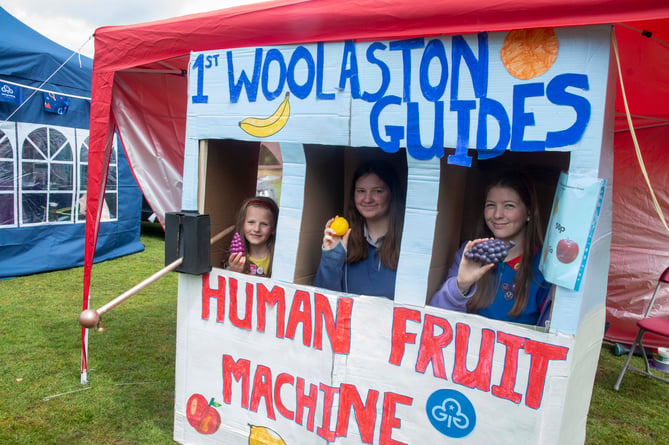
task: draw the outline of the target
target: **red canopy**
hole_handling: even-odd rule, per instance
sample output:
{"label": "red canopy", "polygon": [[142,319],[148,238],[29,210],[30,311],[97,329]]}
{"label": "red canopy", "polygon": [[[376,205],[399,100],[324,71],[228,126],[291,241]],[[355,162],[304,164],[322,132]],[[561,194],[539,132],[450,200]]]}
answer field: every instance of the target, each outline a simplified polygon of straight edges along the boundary
{"label": "red canopy", "polygon": [[[654,127],[646,130],[640,148],[652,151],[653,170],[649,174],[662,207],[668,208],[666,162],[656,162],[668,156],[660,149],[669,127],[655,127],[669,123],[669,6],[666,0],[476,0],[412,0],[277,0],[137,25],[101,28],[96,31],[92,90],[86,240],[84,279],[84,309],[87,305],[102,193],[104,189],[111,136],[116,125],[128,152],[128,158],[147,199],[161,220],[166,212],[180,210],[187,95],[186,71],[190,51],[311,42],[372,39],[385,40],[418,36],[503,31],[520,28],[543,27],[560,27],[609,23],[615,26],[628,102],[636,125]],[[614,185],[613,245],[609,293],[609,316],[620,338],[629,339],[635,319],[642,311],[637,303],[650,294],[655,278],[669,263],[669,235],[652,207],[627,130],[615,136],[616,161]],[[616,101],[616,112],[623,117],[616,128],[627,128],[620,89]],[[623,166],[618,163],[618,151],[629,158]]]}

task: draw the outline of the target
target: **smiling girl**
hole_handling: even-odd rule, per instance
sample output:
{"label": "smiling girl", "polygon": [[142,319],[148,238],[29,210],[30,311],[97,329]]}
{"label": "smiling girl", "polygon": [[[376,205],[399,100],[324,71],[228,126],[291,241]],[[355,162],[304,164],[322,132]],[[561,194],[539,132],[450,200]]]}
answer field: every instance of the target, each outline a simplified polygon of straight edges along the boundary
{"label": "smiling girl", "polygon": [[370,161],[359,167],[355,172],[346,216],[350,223],[350,229],[341,237],[336,235],[334,230],[330,228],[331,219],[325,224],[321,260],[313,285],[337,291],[385,297],[393,300],[403,221],[404,193],[394,169],[390,164],[379,161]]}
{"label": "smiling girl", "polygon": [[245,252],[231,253],[228,259],[227,269],[237,272],[242,272],[254,275],[270,277],[271,273],[275,239],[276,227],[278,216],[278,206],[271,198],[263,197],[254,197],[246,200],[241,206],[236,223],[236,232],[240,234],[242,238]]}
{"label": "smiling girl", "polygon": [[[490,184],[486,190],[482,219],[484,223],[479,238],[465,243],[456,254],[446,281],[431,299],[430,305],[448,309],[479,314],[490,318],[534,325],[544,326],[550,313],[551,302],[550,285],[538,269],[543,238],[541,232],[542,228],[536,195],[532,181],[521,173],[503,175]],[[495,238],[508,243],[512,241],[516,244],[509,249],[505,260],[499,263],[481,264],[465,257],[463,253],[489,238]]]}

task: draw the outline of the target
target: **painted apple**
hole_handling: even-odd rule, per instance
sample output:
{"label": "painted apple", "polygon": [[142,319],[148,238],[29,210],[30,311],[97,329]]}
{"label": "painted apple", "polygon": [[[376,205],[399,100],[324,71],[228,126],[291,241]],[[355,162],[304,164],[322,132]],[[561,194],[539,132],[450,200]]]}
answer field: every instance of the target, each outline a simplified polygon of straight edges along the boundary
{"label": "painted apple", "polygon": [[577,243],[572,240],[566,239],[562,239],[557,243],[556,250],[556,256],[559,261],[566,264],[573,262],[577,258],[579,251],[579,247]]}
{"label": "painted apple", "polygon": [[212,434],[216,432],[220,426],[221,420],[219,413],[206,399],[202,394],[193,394],[188,400],[186,407],[186,414],[188,422],[197,431],[202,434]]}

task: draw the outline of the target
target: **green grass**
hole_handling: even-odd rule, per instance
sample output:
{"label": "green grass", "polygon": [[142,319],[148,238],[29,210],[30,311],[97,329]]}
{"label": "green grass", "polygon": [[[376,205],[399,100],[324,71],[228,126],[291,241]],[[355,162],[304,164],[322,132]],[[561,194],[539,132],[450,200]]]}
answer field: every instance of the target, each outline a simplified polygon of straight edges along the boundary
{"label": "green grass", "polygon": [[[177,274],[169,274],[103,316],[106,331],[100,333],[90,332],[89,339],[88,385],[80,385],[81,334],[78,318],[82,305],[82,267],[13,279],[0,282],[0,358],[0,444],[172,444]],[[94,265],[91,289],[91,307],[98,308],[160,269],[163,264],[163,236],[155,231],[142,233],[142,241],[146,247],[144,252]]]}
{"label": "green grass", "polygon": [[[89,338],[89,385],[80,385],[80,328],[77,320],[82,304],[82,268],[66,270],[0,281],[0,444],[172,444],[173,420],[177,274],[170,273],[104,315],[105,332],[91,332]],[[605,343],[602,348],[587,426],[586,445],[611,445],[669,444],[669,385],[631,373],[627,374],[618,393],[611,389],[625,358],[612,355],[611,345]],[[162,231],[149,224],[144,224],[141,241],[147,246],[144,252],[94,265],[90,307],[99,308],[161,268],[164,260]]]}
{"label": "green grass", "polygon": [[[621,384],[619,392],[613,391],[613,386],[624,363],[625,356],[617,357],[612,352],[614,346],[605,342],[601,350],[586,430],[587,437],[586,445],[618,445],[669,444],[669,385],[633,372],[627,372]],[[633,364],[639,368],[643,368],[643,360],[639,357],[633,357]]]}

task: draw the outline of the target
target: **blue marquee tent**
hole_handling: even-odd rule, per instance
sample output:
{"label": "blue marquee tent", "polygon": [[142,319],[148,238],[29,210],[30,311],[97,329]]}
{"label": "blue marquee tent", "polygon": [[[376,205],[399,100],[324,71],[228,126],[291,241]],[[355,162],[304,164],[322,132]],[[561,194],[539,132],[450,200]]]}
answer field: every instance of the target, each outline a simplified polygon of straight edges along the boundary
{"label": "blue marquee tent", "polygon": [[[86,189],[88,166],[88,141],[92,68],[92,60],[63,47],[43,36],[0,8],[0,27],[2,34],[0,41],[0,279],[83,265]],[[144,248],[139,239],[142,196],[120,144],[116,143],[112,155],[103,208],[103,220],[99,232],[100,241],[96,250],[96,262],[140,251]]]}

